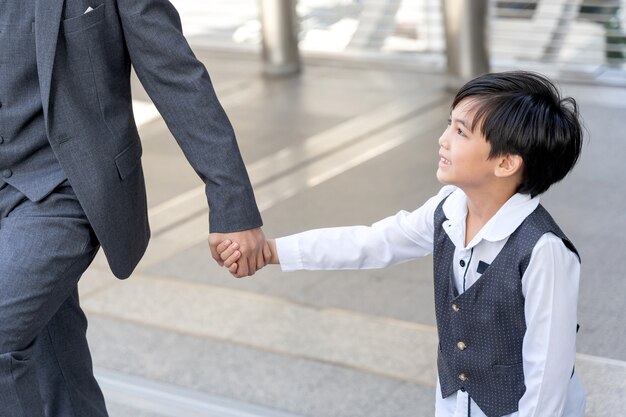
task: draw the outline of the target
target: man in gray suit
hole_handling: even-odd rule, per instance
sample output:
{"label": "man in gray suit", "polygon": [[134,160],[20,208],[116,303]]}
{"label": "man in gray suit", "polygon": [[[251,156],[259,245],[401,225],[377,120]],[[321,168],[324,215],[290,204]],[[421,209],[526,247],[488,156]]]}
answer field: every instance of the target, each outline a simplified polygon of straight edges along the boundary
{"label": "man in gray suit", "polygon": [[230,123],[217,100],[205,67],[195,58],[183,36],[178,14],[168,0],[0,0],[0,417],[86,417],[107,415],[102,395],[93,376],[91,360],[85,336],[87,322],[78,302],[77,283],[101,245],[114,274],[121,279],[129,276],[146,249],[149,237],[144,180],[140,161],[141,145],[132,112],[130,84],[131,64],[194,169],[206,184],[213,243],[228,238],[241,242],[246,261],[244,275],[252,274],[263,265],[261,219]]}

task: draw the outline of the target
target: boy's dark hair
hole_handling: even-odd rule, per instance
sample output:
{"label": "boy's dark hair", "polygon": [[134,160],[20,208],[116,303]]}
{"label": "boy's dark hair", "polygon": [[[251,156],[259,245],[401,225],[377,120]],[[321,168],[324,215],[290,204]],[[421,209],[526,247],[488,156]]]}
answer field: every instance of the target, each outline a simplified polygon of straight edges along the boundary
{"label": "boy's dark hair", "polygon": [[476,100],[473,106],[476,112],[470,127],[472,131],[478,125],[481,133],[491,145],[490,159],[507,153],[521,156],[524,163],[522,181],[517,191],[535,196],[544,192],[553,184],[563,179],[576,163],[581,152],[583,135],[576,102],[572,97],[561,98],[559,91],[552,82],[540,74],[522,71],[505,72],[485,74],[466,83],[455,96],[452,106],[454,109],[463,99],[470,98]]}

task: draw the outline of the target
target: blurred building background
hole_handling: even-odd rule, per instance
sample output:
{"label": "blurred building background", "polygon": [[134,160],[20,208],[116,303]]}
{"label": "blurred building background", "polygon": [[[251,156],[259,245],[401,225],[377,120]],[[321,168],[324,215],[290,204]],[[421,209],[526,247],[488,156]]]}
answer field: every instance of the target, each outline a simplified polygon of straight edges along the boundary
{"label": "blurred building background", "polygon": [[[611,83],[626,84],[626,0],[550,0],[504,1],[488,0],[488,35],[492,66],[496,69],[519,68],[532,68],[557,75],[563,78]],[[340,59],[374,60],[389,63],[417,65],[435,70],[445,68],[445,39],[442,0],[299,0],[296,5],[299,18],[299,46],[304,55]],[[261,43],[260,0],[173,0],[183,17],[185,32],[193,42],[217,48],[259,51]]]}
{"label": "blurred building background", "polygon": [[[81,302],[90,319],[89,338],[96,370],[112,417],[428,417],[434,414],[436,337],[430,257],[382,270],[281,273],[278,267],[268,267],[251,278],[236,280],[212,261],[207,244],[207,211],[203,185],[190,167],[139,81],[133,80],[134,109],[142,141],[152,239],[142,262],[129,280],[119,282],[111,275],[101,252],[80,283]],[[291,0],[171,0],[181,13],[184,31],[199,59],[207,66],[218,95],[234,127],[263,217],[265,235],[275,237],[317,227],[373,223],[402,209],[414,210],[440,189],[435,177],[439,136],[446,125],[451,98],[442,0],[298,0],[296,31],[302,71],[285,77],[267,76],[260,18],[263,5]],[[588,392],[587,417],[617,417],[626,411],[626,332],[624,321],[626,285],[622,264],[626,247],[626,148],[621,121],[626,117],[626,0],[546,0],[522,1],[444,0],[472,12],[487,2],[485,27],[471,27],[473,36],[485,29],[491,70],[519,69],[536,70],[553,78],[566,95],[573,95],[579,103],[587,134],[581,158],[573,173],[542,196],[542,201],[582,254],[576,368]],[[468,41],[462,32],[456,39],[462,47]]]}

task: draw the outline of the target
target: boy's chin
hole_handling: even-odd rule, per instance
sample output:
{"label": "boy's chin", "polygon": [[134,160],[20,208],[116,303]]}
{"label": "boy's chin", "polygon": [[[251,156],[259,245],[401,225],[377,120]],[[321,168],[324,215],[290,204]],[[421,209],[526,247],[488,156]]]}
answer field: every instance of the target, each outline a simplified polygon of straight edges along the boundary
{"label": "boy's chin", "polygon": [[446,179],[445,175],[438,170],[436,174],[436,177],[439,182],[444,185],[453,185],[450,181]]}

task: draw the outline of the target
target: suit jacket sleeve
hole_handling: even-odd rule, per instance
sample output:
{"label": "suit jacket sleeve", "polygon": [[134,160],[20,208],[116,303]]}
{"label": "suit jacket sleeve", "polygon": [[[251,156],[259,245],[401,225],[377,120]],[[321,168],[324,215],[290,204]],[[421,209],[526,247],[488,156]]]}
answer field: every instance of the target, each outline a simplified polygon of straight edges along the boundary
{"label": "suit jacket sleeve", "polygon": [[239,151],[233,129],[217,98],[208,74],[204,66],[194,55],[183,35],[179,16],[173,5],[168,0],[118,0],[117,5],[131,62],[142,84],[162,116],[192,166],[206,185],[206,193],[210,209],[209,223],[212,232],[233,232],[260,227],[262,223],[248,176]]}

